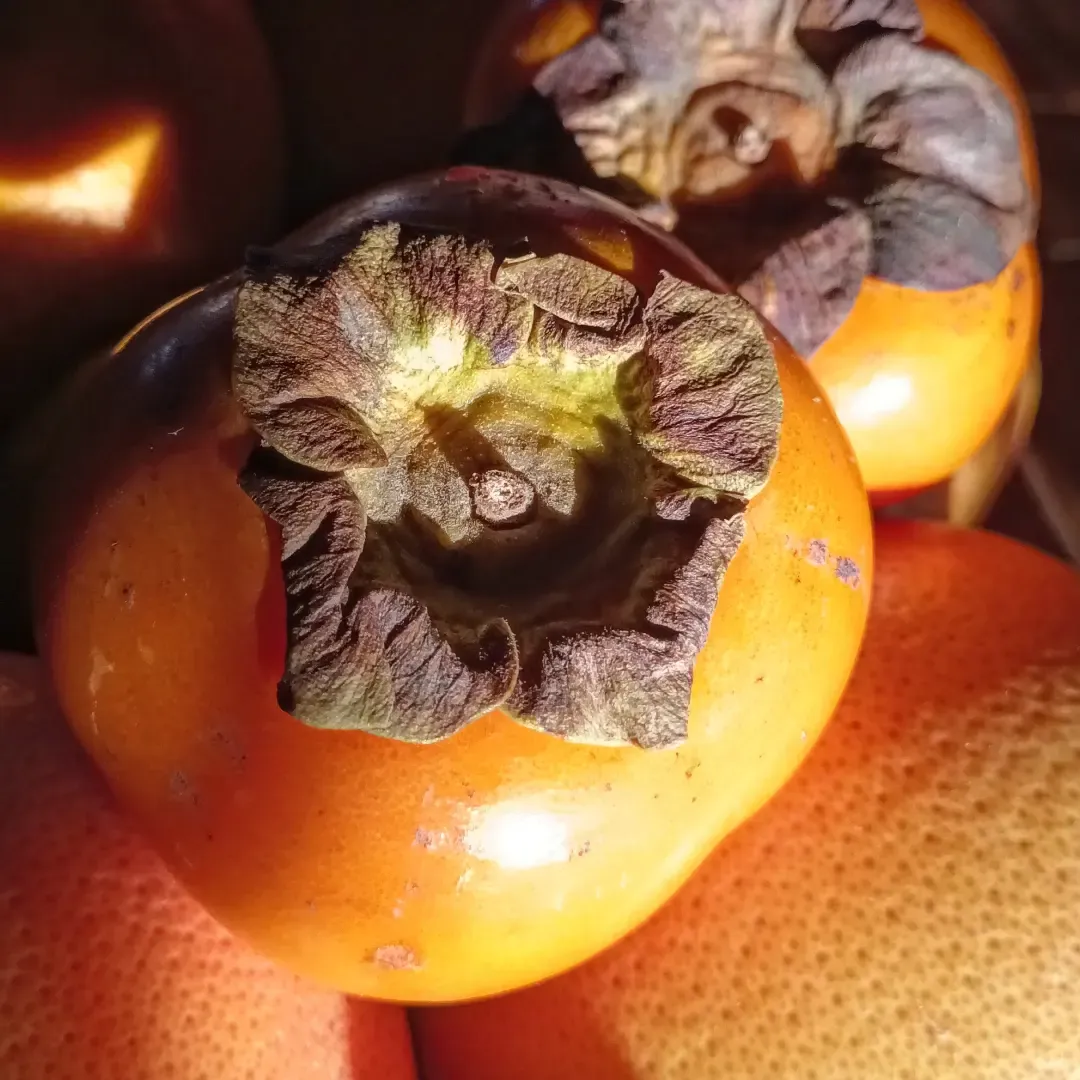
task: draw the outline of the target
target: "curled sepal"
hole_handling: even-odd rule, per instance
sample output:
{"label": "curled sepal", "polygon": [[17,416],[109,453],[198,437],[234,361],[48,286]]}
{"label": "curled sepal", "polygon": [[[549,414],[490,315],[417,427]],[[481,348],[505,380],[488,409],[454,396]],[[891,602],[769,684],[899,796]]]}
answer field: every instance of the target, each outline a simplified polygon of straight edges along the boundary
{"label": "curled sepal", "polygon": [[890,34],[865,43],[844,58],[833,79],[840,96],[843,139],[875,152],[886,163],[913,175],[947,182],[1000,209],[1020,213],[1027,209],[1028,193],[1022,169],[1017,123],[1007,98],[987,76],[949,54],[918,46],[900,34]]}
{"label": "curled sepal", "polygon": [[777,446],[771,435],[780,426],[782,405],[775,365],[769,362],[771,351],[753,309],[739,298],[690,287],[664,273],[646,308],[645,384],[649,390],[640,437],[656,458],[696,485],[748,498],[762,489],[774,463]]}
{"label": "curled sepal", "polygon": [[1002,211],[953,186],[927,179],[900,177],[871,196],[868,209],[873,221],[874,245],[872,271],[877,278],[913,288],[944,291],[967,288],[996,278],[1008,265],[1020,245],[1027,239],[1026,224],[1017,215]]}
{"label": "curled sepal", "polygon": [[767,318],[782,329],[790,344],[804,357],[810,357],[848,316],[873,265],[873,228],[870,216],[860,207],[848,202],[838,200],[808,207],[802,218],[739,286],[740,293]]}
{"label": "curled sepal", "polygon": [[250,269],[237,301],[233,382],[236,398],[262,439],[241,480],[251,499],[281,527],[288,644],[279,697],[283,708],[313,726],[356,729],[413,742],[440,740],[497,706],[524,724],[573,740],[658,747],[685,738],[694,663],[705,640],[722,576],[742,537],[744,503],[766,483],[777,449],[781,404],[775,361],[761,324],[743,299],[710,293],[666,275],[647,298],[622,276],[570,255],[494,247],[458,236],[371,223],[351,238],[348,252],[333,242],[278,264],[265,255]]}
{"label": "curled sepal", "polygon": [[266,451],[254,455],[241,477],[241,486],[260,509],[280,527],[287,611],[288,667],[278,687],[281,707],[314,727],[348,730],[360,726],[372,733],[420,743],[439,741],[506,700],[517,676],[517,655],[508,626],[498,621],[480,627],[470,639],[447,640],[422,605],[398,587],[373,588],[356,595],[350,583],[362,556],[365,532],[364,510],[342,476],[308,475]]}
{"label": "curled sepal", "polygon": [[915,38],[922,37],[924,26],[922,16],[915,0],[807,0],[798,20],[800,30],[837,31],[869,24],[877,28],[907,32]]}

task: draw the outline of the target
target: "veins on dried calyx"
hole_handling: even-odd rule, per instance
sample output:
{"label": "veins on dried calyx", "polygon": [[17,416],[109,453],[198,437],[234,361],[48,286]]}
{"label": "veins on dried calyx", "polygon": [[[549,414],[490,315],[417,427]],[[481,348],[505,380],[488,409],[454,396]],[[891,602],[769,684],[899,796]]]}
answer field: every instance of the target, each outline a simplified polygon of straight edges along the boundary
{"label": "veins on dried calyx", "polygon": [[660,747],[685,738],[693,666],[704,641],[724,570],[741,541],[745,501],[764,485],[777,450],[781,403],[774,359],[761,325],[744,300],[707,292],[664,274],[649,297],[616,274],[572,256],[525,253],[507,259],[481,240],[372,223],[344,255],[330,244],[275,265],[271,258],[250,269],[238,299],[233,383],[237,398],[262,441],[240,479],[249,496],[281,529],[289,647],[279,695],[283,707],[307,723],[429,743],[499,706],[522,724],[578,741]]}

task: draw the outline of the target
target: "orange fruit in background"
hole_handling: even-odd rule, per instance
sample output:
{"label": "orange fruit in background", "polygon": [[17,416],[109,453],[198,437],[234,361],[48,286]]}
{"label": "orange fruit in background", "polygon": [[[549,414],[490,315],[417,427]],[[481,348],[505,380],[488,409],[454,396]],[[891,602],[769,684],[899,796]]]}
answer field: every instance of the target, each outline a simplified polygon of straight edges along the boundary
{"label": "orange fruit in background", "polygon": [[482,1003],[413,1013],[419,1055],[428,1080],[722,1080],[885,1080],[1013,1080],[1080,1075],[1080,748],[1080,578],[1073,570],[1013,541],[987,534],[914,524],[884,526],[879,533],[874,604],[863,653],[841,707],[802,770],[764,811],[726,841],[675,899],[638,933],[576,972],[525,991]]}
{"label": "orange fruit in background", "polygon": [[[280,560],[265,519],[236,483],[252,437],[228,390],[235,278],[172,307],[132,337],[78,409],[47,491],[37,608],[40,643],[64,707],[80,739],[188,886],[229,926],[271,956],[328,984],[372,996],[414,1001],[457,1000],[519,986],[573,966],[624,935],[667,899],[722,836],[757,809],[786,780],[826,724],[850,672],[866,620],[872,555],[869,510],[847,442],[809,372],[781,341],[775,343],[785,404],[779,454],[770,481],[748,510],[746,537],[724,580],[708,643],[695,668],[688,741],[669,750],[571,744],[491,712],[443,742],[420,746],[358,732],[313,730],[279,710],[276,698],[284,645]],[[692,281],[709,279],[696,260],[616,206],[560,185],[521,186],[510,203],[461,191],[502,191],[505,181],[463,170],[440,179],[423,178],[334,211],[308,230],[307,241],[361,219],[377,203],[392,220],[489,218],[510,235],[522,228],[599,261],[618,260],[649,290],[661,265]]]}
{"label": "orange fruit in background", "polygon": [[256,956],[229,936],[184,891],[116,808],[57,712],[38,661],[0,654],[0,1018],[0,1076],[11,1080],[411,1080],[415,1076],[404,1013],[396,1007],[356,1001],[311,986]]}
{"label": "orange fruit in background", "polygon": [[[868,491],[889,501],[946,480],[990,438],[1007,410],[1037,349],[1042,299],[1040,270],[1034,244],[1023,245],[995,280],[955,291],[925,291],[867,277],[845,322],[807,359],[851,439]],[[596,31],[598,0],[510,0],[480,51],[464,107],[466,123],[472,127],[498,119],[545,64]],[[928,43],[953,53],[991,78],[1005,93],[1016,117],[1024,175],[1037,203],[1040,183],[1034,133],[1023,93],[1002,52],[985,27],[960,0],[918,0]],[[688,228],[682,238],[697,247]]]}

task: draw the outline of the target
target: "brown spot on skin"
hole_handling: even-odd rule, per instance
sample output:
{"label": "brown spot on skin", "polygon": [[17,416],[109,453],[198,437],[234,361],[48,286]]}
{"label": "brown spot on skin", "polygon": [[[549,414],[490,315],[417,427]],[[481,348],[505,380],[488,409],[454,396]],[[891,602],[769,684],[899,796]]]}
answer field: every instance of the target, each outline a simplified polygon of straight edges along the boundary
{"label": "brown spot on skin", "polygon": [[429,850],[434,849],[437,845],[438,841],[436,836],[432,831],[421,828],[417,828],[414,837],[414,845]]}
{"label": "brown spot on skin", "polygon": [[857,589],[861,583],[861,574],[857,565],[852,559],[845,557],[838,557],[835,563],[835,576],[843,583]]}
{"label": "brown spot on skin", "polygon": [[187,803],[194,806],[199,802],[198,794],[186,774],[178,770],[171,773],[169,784],[170,795],[177,801]]}
{"label": "brown spot on skin", "polygon": [[809,542],[806,558],[811,565],[821,567],[826,565],[828,560],[828,545],[824,540],[816,539]]}
{"label": "brown spot on skin", "polygon": [[130,583],[126,583],[122,586],[121,593],[122,601],[125,608],[130,611],[133,608],[135,599],[135,586]]}
{"label": "brown spot on skin", "polygon": [[1017,324],[1015,318],[1010,318],[1006,325],[1006,334],[1009,339],[1013,339],[1015,336],[1017,328]]}
{"label": "brown spot on skin", "polygon": [[1021,290],[1026,283],[1027,277],[1026,273],[1022,267],[1016,267],[1013,272],[1011,283],[1012,289],[1017,292]]}
{"label": "brown spot on skin", "polygon": [[413,971],[418,970],[423,966],[414,950],[404,944],[382,945],[373,951],[372,958],[373,963],[380,967],[390,970],[405,971]]}
{"label": "brown spot on skin", "polygon": [[579,847],[576,852],[577,857],[582,857],[588,854],[591,849],[591,842],[585,840]]}
{"label": "brown spot on skin", "polygon": [[419,891],[420,887],[418,883],[410,880],[411,881],[406,882],[404,890],[406,896],[416,895]]}

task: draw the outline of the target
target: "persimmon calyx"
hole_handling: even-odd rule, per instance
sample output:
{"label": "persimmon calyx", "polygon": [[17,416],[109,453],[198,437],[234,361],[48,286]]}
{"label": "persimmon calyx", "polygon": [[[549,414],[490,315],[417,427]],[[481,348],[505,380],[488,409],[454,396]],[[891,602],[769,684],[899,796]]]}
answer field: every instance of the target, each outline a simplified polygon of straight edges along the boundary
{"label": "persimmon calyx", "polygon": [[736,295],[717,295],[664,274],[649,297],[609,270],[568,255],[497,251],[485,241],[373,223],[351,238],[348,252],[330,243],[290,257],[264,255],[248,269],[237,299],[233,384],[236,398],[261,440],[240,478],[246,493],[281,529],[288,649],[278,697],[284,709],[314,727],[361,730],[412,742],[439,741],[495,707],[526,725],[575,741],[663,748],[685,738],[694,662],[704,643],[723,575],[742,538],[744,504],[765,485],[777,451],[782,405],[774,356],[756,313]]}
{"label": "persimmon calyx", "polygon": [[[605,4],[596,31],[542,68],[513,116],[464,144],[477,163],[564,172],[634,203],[650,220],[679,233],[773,321],[805,356],[813,353],[845,320],[867,275],[923,290],[955,290],[995,279],[1034,233],[1033,204],[1024,179],[1016,116],[992,80],[952,56],[919,43],[924,28],[915,0],[624,0]],[[546,153],[521,141],[539,135],[549,143]]]}

